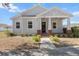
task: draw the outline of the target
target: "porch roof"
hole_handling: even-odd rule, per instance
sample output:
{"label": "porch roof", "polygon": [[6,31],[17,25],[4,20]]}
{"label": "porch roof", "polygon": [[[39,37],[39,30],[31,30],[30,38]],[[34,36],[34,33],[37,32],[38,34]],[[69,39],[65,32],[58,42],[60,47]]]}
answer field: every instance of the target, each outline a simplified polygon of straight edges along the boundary
{"label": "porch roof", "polygon": [[36,16],[41,17],[72,17],[73,15],[57,7],[55,7],[53,8],[48,10],[44,12],[39,14],[39,15]]}

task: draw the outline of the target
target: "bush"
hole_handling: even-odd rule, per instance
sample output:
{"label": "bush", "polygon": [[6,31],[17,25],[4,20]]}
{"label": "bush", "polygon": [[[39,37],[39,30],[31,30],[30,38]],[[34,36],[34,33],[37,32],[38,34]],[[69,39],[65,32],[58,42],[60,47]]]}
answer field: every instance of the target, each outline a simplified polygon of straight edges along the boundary
{"label": "bush", "polygon": [[16,36],[16,34],[11,32],[10,30],[4,30],[4,33],[8,36]]}
{"label": "bush", "polygon": [[79,38],[79,29],[77,27],[73,27],[71,28],[72,30],[73,37],[75,37]]}
{"label": "bush", "polygon": [[40,35],[36,35],[38,36],[33,36],[32,39],[36,42],[40,42]]}
{"label": "bush", "polygon": [[21,37],[27,36],[25,34],[21,34]]}
{"label": "bush", "polygon": [[59,42],[60,41],[58,37],[56,35],[54,36],[50,36],[50,39],[55,42]]}
{"label": "bush", "polygon": [[41,35],[36,35],[40,38],[41,38]]}
{"label": "bush", "polygon": [[10,33],[10,36],[16,36],[16,34],[14,33]]}

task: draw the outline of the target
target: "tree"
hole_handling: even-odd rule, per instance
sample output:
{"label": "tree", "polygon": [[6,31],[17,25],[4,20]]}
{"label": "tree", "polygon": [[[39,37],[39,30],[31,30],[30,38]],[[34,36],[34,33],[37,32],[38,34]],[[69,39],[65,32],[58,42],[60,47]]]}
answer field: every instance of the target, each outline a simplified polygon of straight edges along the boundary
{"label": "tree", "polygon": [[10,7],[10,3],[2,3],[2,6],[8,9],[12,9]]}

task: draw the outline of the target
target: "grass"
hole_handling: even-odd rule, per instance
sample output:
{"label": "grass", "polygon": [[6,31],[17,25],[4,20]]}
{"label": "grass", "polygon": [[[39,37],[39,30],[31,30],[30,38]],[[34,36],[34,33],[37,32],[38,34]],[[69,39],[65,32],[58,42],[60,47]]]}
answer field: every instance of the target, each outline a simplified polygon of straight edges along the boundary
{"label": "grass", "polygon": [[19,46],[24,44],[28,44],[32,45],[33,44],[33,40],[32,42],[31,37],[21,37],[17,36],[19,37],[13,37],[1,38],[0,41],[0,51],[9,50],[15,49]]}
{"label": "grass", "polygon": [[4,33],[6,32],[0,32],[0,38],[6,38],[8,36]]}
{"label": "grass", "polygon": [[75,46],[79,46],[79,38],[59,38],[59,42],[53,42],[53,43],[57,48],[60,47],[61,48],[62,47]]}
{"label": "grass", "polygon": [[[0,32],[0,51],[10,50],[18,48],[20,46],[26,45],[24,46],[28,47],[31,47],[32,49],[32,46],[36,46],[34,44],[34,41],[33,41],[31,36],[25,37],[17,36],[11,37],[7,37],[7,36],[4,32]],[[63,47],[65,43],[65,45],[74,46],[79,46],[79,38],[59,38],[61,43],[60,42],[60,46],[62,43]],[[28,46],[27,45],[28,43]]]}
{"label": "grass", "polygon": [[[29,36],[27,37],[16,36],[12,37],[7,37],[7,33],[6,35],[5,32],[0,32],[0,51],[10,50],[18,48],[18,47],[24,45],[22,44],[26,44],[26,48],[27,47],[30,47],[34,45],[33,43],[34,43],[32,39],[33,38]],[[27,45],[28,43],[28,46]]]}
{"label": "grass", "polygon": [[79,46],[79,38],[60,38],[61,43],[62,43],[73,46]]}

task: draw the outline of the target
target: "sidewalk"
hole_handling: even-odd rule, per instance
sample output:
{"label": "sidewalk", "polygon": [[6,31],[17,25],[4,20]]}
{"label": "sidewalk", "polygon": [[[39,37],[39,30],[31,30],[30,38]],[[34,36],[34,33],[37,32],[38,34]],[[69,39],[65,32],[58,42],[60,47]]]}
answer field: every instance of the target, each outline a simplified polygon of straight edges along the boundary
{"label": "sidewalk", "polygon": [[55,47],[51,41],[48,37],[43,37],[45,38],[41,38],[40,44],[41,42],[40,47],[41,49],[45,48],[50,49],[54,49]]}

